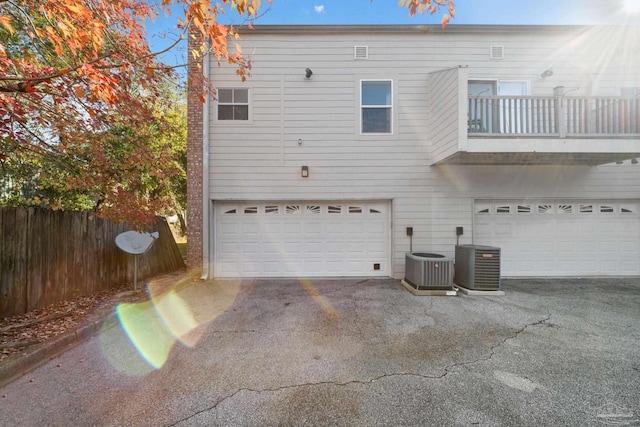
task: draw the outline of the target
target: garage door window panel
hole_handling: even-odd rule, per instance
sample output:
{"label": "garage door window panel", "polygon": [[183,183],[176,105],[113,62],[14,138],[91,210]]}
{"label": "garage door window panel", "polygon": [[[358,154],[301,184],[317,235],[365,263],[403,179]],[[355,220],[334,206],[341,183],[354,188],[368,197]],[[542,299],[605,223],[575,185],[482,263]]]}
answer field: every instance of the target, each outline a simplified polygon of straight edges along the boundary
{"label": "garage door window panel", "polygon": [[554,212],[553,205],[549,204],[539,204],[537,208],[537,213],[540,214],[553,214]]}
{"label": "garage door window panel", "polygon": [[478,204],[476,207],[476,214],[481,215],[487,215],[491,214],[491,210],[492,206],[487,204]]}
{"label": "garage door window panel", "polygon": [[306,212],[309,214],[320,214],[321,212],[321,207],[318,205],[308,205],[306,209]]}
{"label": "garage door window panel", "polygon": [[558,207],[558,214],[572,214],[573,212],[573,205],[561,204],[559,204]]}
{"label": "garage door window panel", "polygon": [[342,207],[337,205],[329,205],[328,208],[328,213],[331,214],[338,214],[342,213]]}
{"label": "garage door window panel", "polygon": [[594,207],[592,204],[588,204],[584,205],[582,204],[580,205],[579,206],[579,213],[582,214],[594,213]]}
{"label": "garage door window panel", "polygon": [[532,214],[531,205],[518,205],[517,208],[517,213],[520,214]]}
{"label": "garage door window panel", "polygon": [[285,211],[288,214],[301,214],[301,211],[300,206],[296,205],[287,205]]}
{"label": "garage door window panel", "polygon": [[278,214],[279,212],[279,206],[265,206],[265,214]]}
{"label": "garage door window panel", "polygon": [[620,213],[623,214],[633,214],[637,212],[635,208],[635,206],[628,204],[624,204],[620,206]]}

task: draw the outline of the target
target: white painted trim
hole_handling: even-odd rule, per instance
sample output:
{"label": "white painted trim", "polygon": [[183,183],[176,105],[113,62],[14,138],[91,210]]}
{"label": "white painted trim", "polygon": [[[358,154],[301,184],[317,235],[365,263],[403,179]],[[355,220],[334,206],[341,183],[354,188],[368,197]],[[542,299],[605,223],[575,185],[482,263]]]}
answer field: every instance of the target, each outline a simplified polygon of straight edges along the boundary
{"label": "white painted trim", "polygon": [[[234,90],[238,89],[247,90],[248,104],[247,102],[248,110],[248,120],[218,120],[218,109],[219,103],[216,99],[215,108],[213,120],[216,125],[223,126],[247,126],[253,124],[252,101],[252,88],[248,85],[242,86],[234,85],[229,86],[225,86],[217,87],[216,90],[223,89],[227,89]],[[231,104],[223,104],[226,105],[233,105]],[[239,105],[245,105],[243,104],[236,104]]]}
{"label": "white painted trim", "polygon": [[557,137],[551,138],[518,138],[518,135],[495,137],[489,136],[484,137],[472,138],[468,143],[467,149],[463,151],[475,153],[493,152],[504,153],[528,153],[532,152],[543,153],[621,153],[636,152],[640,151],[640,141],[636,139],[632,139],[616,141],[609,139],[587,138],[574,138],[558,139]]}
{"label": "white painted trim", "polygon": [[[202,183],[202,274],[201,279],[206,281],[209,277],[210,269],[210,211],[211,202],[210,198],[209,167],[209,153],[210,121],[209,113],[210,105],[210,96],[206,96],[203,108],[203,118],[202,122],[203,128],[202,155],[202,166],[203,170]],[[203,60],[203,74],[208,80],[210,77],[210,61],[209,54],[205,53]]]}
{"label": "white painted trim", "polygon": [[[377,79],[373,78],[359,79],[359,101],[358,105],[359,111],[359,122],[358,124],[360,136],[392,136],[396,133],[394,131],[396,108],[395,103],[394,84],[395,84],[393,79],[383,78]],[[390,82],[391,98],[391,102],[390,106],[391,110],[390,125],[390,133],[379,133],[363,132],[363,118],[362,114],[363,108],[362,100],[363,96],[362,86],[363,82]],[[390,108],[387,106],[366,106],[369,108]]]}
{"label": "white painted trim", "polygon": [[469,74],[467,66],[459,66],[458,70],[458,141],[459,151],[468,151],[468,122],[469,118],[468,107],[468,96],[469,98],[468,90]]}

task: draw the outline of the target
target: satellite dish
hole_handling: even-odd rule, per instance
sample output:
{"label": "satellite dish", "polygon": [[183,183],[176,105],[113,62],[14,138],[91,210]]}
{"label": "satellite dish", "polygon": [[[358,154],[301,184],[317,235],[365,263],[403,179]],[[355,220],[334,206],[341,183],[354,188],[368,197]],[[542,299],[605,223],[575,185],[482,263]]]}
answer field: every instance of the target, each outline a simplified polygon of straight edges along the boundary
{"label": "satellite dish", "polygon": [[134,258],[134,289],[137,290],[137,280],[138,256],[143,254],[148,251],[159,236],[159,232],[147,233],[139,232],[131,230],[121,233],[115,238],[115,242],[119,249],[129,254],[136,255]]}
{"label": "satellite dish", "polygon": [[135,255],[143,254],[152,246],[154,242],[159,236],[159,232],[149,233],[145,233],[134,231],[128,231],[120,234],[116,237],[115,242],[119,249],[127,253]]}

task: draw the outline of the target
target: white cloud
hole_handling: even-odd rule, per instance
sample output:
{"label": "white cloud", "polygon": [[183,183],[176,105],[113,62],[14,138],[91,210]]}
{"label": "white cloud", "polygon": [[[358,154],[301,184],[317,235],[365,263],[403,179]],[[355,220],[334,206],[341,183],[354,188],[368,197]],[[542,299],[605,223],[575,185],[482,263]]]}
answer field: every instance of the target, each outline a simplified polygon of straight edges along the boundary
{"label": "white cloud", "polygon": [[325,6],[323,5],[318,5],[314,6],[314,8],[317,13],[321,14],[325,12]]}

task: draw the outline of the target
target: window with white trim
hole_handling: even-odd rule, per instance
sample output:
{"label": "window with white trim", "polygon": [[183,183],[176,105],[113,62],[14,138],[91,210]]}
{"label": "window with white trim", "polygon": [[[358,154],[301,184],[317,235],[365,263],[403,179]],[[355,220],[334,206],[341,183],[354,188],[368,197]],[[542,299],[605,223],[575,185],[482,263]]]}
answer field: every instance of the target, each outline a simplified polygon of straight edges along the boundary
{"label": "window with white trim", "polygon": [[393,127],[392,123],[393,107],[392,80],[363,80],[361,83],[361,134],[391,134]]}
{"label": "window with white trim", "polygon": [[218,103],[218,107],[217,116],[218,120],[232,121],[244,121],[249,120],[249,90],[245,88],[245,89],[217,89]]}

